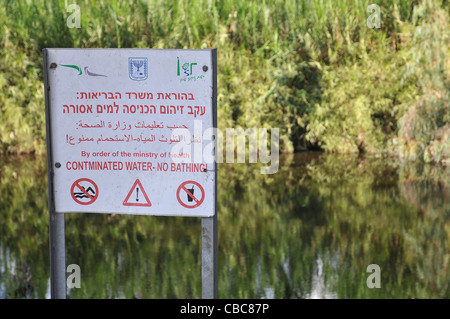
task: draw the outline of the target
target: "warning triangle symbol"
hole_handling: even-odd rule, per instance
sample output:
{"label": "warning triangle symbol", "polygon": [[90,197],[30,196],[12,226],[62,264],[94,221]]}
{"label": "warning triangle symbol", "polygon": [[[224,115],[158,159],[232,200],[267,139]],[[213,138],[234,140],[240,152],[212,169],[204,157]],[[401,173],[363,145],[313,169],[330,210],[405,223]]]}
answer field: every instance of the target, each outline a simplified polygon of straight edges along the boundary
{"label": "warning triangle symbol", "polygon": [[139,179],[136,179],[128,194],[123,202],[123,206],[132,206],[147,207],[151,207],[152,205]]}

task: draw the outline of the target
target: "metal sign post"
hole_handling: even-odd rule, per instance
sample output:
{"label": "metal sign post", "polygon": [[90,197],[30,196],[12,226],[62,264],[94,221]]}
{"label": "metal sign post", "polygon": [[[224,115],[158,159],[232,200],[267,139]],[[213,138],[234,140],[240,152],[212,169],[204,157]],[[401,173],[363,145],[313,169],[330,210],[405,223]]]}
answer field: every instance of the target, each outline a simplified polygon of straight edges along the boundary
{"label": "metal sign post", "polygon": [[66,299],[66,277],[65,254],[65,227],[64,214],[55,212],[54,204],[53,181],[53,168],[52,159],[51,136],[51,131],[49,123],[51,122],[51,115],[49,111],[49,85],[46,71],[48,68],[47,51],[43,50],[44,64],[44,79],[45,101],[46,125],[47,147],[47,161],[48,183],[48,191],[49,223],[49,237],[50,259],[50,291],[52,299]]}
{"label": "metal sign post", "polygon": [[[214,209],[215,213],[214,216],[202,218],[202,227],[201,231],[202,241],[202,299],[214,299],[218,298],[218,241],[217,218],[217,195],[215,198]],[[217,128],[217,79],[216,75],[213,79],[213,88],[212,97],[213,109],[216,110],[213,114],[213,127]],[[215,53],[212,58],[213,73],[217,75],[217,57]],[[214,168],[216,179],[214,193],[217,194],[217,162],[214,163]],[[218,151],[217,142],[217,135],[214,140],[215,144],[214,152]]]}
{"label": "metal sign post", "polygon": [[51,273],[50,286],[52,299],[66,299],[66,274],[65,251],[65,231],[64,214],[58,213],[50,212],[50,252]]}
{"label": "metal sign post", "polygon": [[218,281],[217,256],[217,215],[216,216],[202,218],[201,224],[202,226],[201,232],[202,240],[202,299],[214,299],[218,298],[217,279]]}
{"label": "metal sign post", "polygon": [[108,213],[163,216],[201,217],[202,263],[202,298],[217,298],[217,166],[214,151],[216,142],[214,129],[217,125],[217,50],[94,49],[44,49],[44,79],[46,103],[46,116],[51,276],[51,298],[66,298],[66,289],[64,213]]}

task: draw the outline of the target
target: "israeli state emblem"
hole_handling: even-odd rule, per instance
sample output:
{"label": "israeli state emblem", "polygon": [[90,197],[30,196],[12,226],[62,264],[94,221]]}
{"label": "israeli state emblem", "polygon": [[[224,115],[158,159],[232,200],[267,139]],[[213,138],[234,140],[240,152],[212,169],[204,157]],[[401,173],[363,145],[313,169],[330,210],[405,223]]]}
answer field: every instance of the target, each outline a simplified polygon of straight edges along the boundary
{"label": "israeli state emblem", "polygon": [[128,57],[129,61],[128,65],[129,69],[129,78],[135,81],[142,81],[147,79],[148,77],[148,59],[145,57]]}

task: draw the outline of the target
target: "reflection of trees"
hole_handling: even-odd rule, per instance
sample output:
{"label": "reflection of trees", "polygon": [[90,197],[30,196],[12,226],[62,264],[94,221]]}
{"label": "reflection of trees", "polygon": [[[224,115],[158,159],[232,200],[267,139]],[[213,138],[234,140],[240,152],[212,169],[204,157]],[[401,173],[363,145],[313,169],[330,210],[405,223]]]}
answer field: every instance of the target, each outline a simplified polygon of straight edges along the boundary
{"label": "reflection of trees", "polygon": [[[433,167],[397,166],[382,159],[365,159],[334,155],[301,154],[282,157],[279,172],[273,175],[261,175],[258,165],[238,164],[220,164],[218,193],[219,227],[219,297],[253,298],[266,297],[284,298],[331,297],[350,298],[399,297],[448,297],[449,205],[449,170]],[[66,264],[80,264],[82,279],[81,289],[72,289],[69,293],[70,298],[197,298],[201,297],[200,254],[200,219],[188,218],[90,214],[68,214],[66,218]],[[45,297],[49,272],[47,193],[45,159],[15,159],[0,164],[0,297],[14,298],[27,297]],[[368,289],[366,267],[372,263],[380,265],[382,273],[382,289]]]}
{"label": "reflection of trees", "polygon": [[31,265],[20,261],[14,261],[13,270],[12,272],[11,270],[7,279],[7,284],[9,288],[8,292],[6,294],[5,298],[14,298],[32,297],[34,290],[34,284],[31,272]]}
{"label": "reflection of trees", "polygon": [[16,157],[12,158],[1,158],[0,163],[0,235],[0,287],[5,287],[0,293],[6,298],[21,298],[25,297],[40,298],[45,297],[49,272],[48,259],[48,245],[47,236],[48,230],[47,193],[45,157],[29,158]]}
{"label": "reflection of trees", "polygon": [[431,290],[433,296],[448,298],[450,289],[449,279],[450,223],[450,170],[442,166],[434,166],[419,164],[402,165],[399,170],[399,185],[404,197],[417,208],[417,222],[404,232],[405,242],[405,261],[413,272],[417,274],[417,281],[414,292],[417,297],[426,298]]}
{"label": "reflection of trees", "polygon": [[[448,170],[434,166],[419,170],[410,166],[395,167],[395,164],[386,165],[384,160],[348,158],[336,156],[327,156],[319,163],[310,166],[310,174],[315,183],[319,193],[326,203],[327,219],[330,227],[325,231],[332,236],[332,245],[340,251],[340,258],[336,286],[340,297],[374,297],[377,292],[366,288],[364,282],[367,276],[365,270],[368,264],[377,263],[382,267],[382,279],[383,297],[406,297],[413,298],[448,297],[449,285],[448,273],[449,229],[449,205]],[[353,279],[357,284],[358,289],[354,290],[341,283],[342,278]],[[350,273],[345,277],[345,270]]]}

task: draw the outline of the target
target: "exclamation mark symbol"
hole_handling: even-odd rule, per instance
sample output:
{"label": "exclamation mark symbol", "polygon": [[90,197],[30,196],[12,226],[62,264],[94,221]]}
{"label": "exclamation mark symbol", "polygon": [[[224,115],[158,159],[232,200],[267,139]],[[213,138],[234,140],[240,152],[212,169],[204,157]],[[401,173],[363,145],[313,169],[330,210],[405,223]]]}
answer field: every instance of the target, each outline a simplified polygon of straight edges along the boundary
{"label": "exclamation mark symbol", "polygon": [[138,198],[139,188],[136,188],[136,202],[140,201],[139,200]]}

